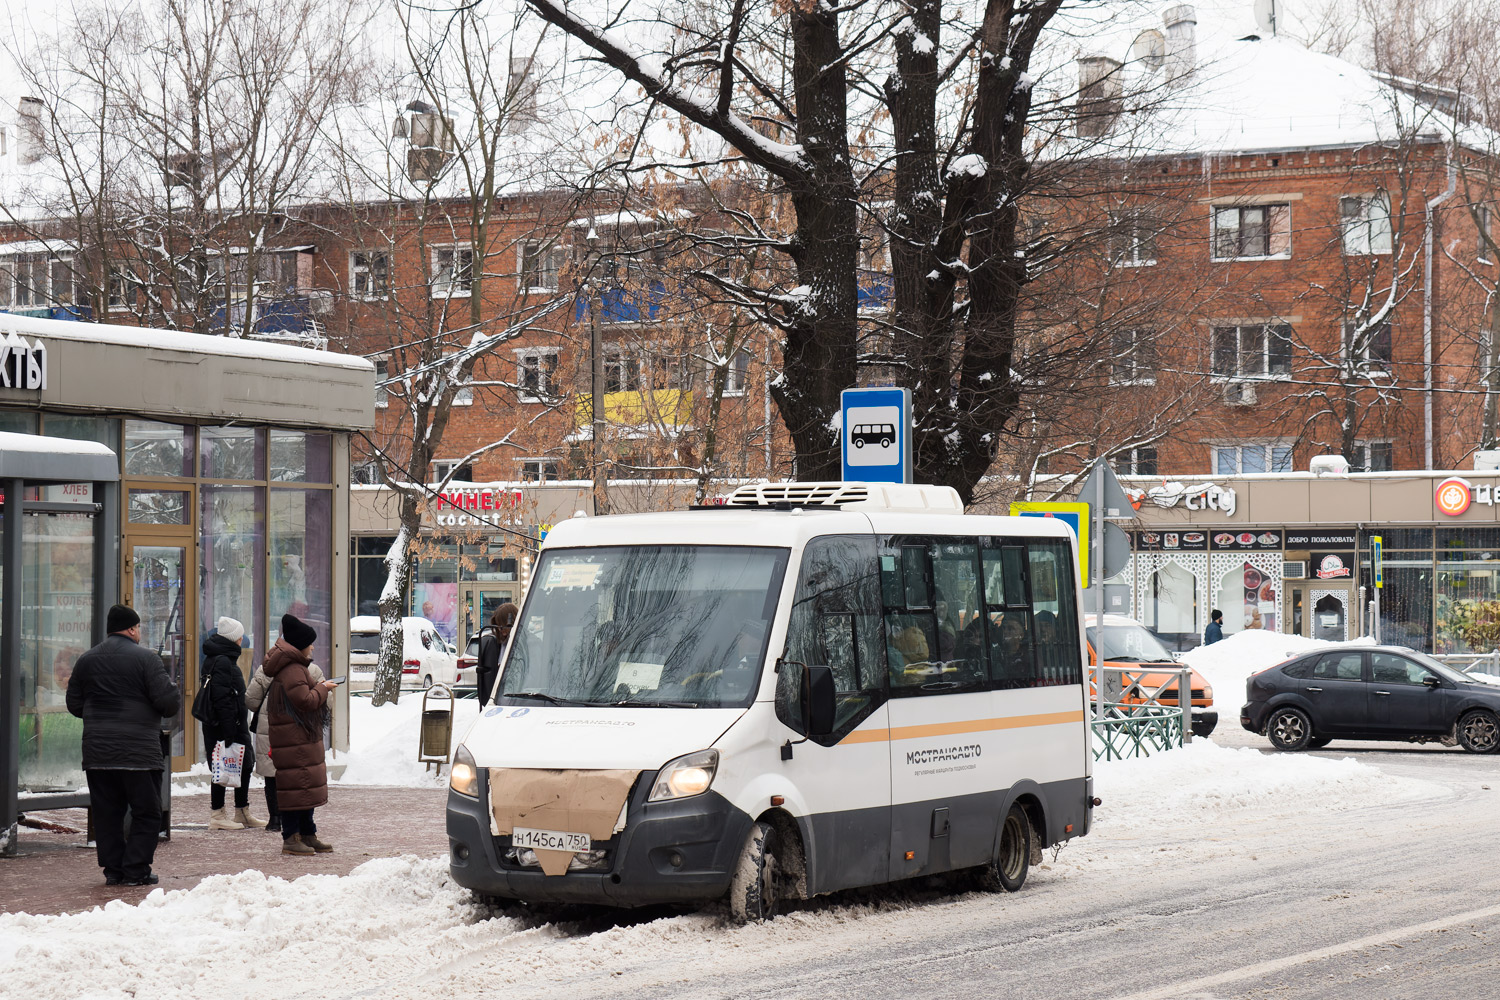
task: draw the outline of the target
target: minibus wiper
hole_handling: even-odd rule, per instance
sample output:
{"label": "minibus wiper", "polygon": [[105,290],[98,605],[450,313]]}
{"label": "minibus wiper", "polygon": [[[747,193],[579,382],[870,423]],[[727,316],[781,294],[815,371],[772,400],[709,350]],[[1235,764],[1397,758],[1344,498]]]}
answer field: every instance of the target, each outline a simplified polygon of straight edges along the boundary
{"label": "minibus wiper", "polygon": [[682,701],[644,701],[627,699],[623,700],[604,702],[592,702],[582,703],[594,707],[634,707],[653,708],[660,707],[683,708],[699,708],[698,702]]}
{"label": "minibus wiper", "polygon": [[528,698],[542,700],[557,705],[575,705],[579,703],[566,700],[543,692],[524,691],[522,692],[505,692],[500,696],[512,698]]}

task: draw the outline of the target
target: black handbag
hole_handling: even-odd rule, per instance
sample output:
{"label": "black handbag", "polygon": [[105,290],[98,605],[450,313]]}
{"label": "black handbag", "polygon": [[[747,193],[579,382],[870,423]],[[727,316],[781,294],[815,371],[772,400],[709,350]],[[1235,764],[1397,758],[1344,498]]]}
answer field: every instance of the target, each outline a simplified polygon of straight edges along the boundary
{"label": "black handbag", "polygon": [[211,672],[205,679],[192,704],[191,713],[194,718],[205,723],[210,722],[211,698],[209,691],[209,685],[212,677]]}

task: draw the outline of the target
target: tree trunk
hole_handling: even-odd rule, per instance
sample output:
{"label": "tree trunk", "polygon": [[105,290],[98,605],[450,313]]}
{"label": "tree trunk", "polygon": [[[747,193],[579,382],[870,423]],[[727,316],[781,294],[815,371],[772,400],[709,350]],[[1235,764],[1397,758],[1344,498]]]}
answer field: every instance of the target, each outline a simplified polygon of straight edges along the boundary
{"label": "tree trunk", "polygon": [[381,624],[381,634],[378,659],[371,701],[374,706],[399,702],[404,654],[404,605],[411,574],[411,549],[420,529],[420,508],[412,496],[403,495],[401,501],[400,528],[385,559],[388,575],[378,602]]}

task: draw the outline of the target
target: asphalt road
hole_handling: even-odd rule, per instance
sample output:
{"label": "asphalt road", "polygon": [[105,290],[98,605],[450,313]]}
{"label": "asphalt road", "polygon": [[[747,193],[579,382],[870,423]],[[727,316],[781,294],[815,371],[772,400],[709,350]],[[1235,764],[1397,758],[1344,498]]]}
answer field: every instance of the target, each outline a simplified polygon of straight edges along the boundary
{"label": "asphalt road", "polygon": [[[1340,812],[1262,811],[1225,830],[1164,828],[1111,835],[1104,826],[1034,870],[1022,893],[996,896],[956,891],[950,886],[906,886],[821,900],[760,927],[730,928],[712,914],[541,926],[402,982],[385,982],[379,996],[507,996],[754,998],[1118,998],[1164,1000],[1199,998],[1500,998],[1500,865],[1495,864],[1500,801],[1500,756],[1478,757],[1438,746],[1336,743],[1317,755],[1358,758],[1392,774],[1429,782],[1432,794],[1399,804],[1379,803]],[[1268,747],[1264,740],[1233,728],[1218,735],[1220,744]]]}

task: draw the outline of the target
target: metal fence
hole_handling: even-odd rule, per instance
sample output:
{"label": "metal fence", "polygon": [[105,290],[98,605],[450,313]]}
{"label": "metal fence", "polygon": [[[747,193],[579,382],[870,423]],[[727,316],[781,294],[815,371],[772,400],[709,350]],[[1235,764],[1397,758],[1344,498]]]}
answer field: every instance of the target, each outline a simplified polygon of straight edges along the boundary
{"label": "metal fence", "polygon": [[1158,667],[1106,667],[1102,668],[1104,697],[1101,712],[1097,702],[1101,668],[1091,668],[1091,693],[1096,698],[1091,722],[1094,759],[1115,760],[1144,756],[1182,746],[1191,740],[1191,670],[1185,667],[1175,671]]}
{"label": "metal fence", "polygon": [[1432,654],[1433,658],[1461,672],[1468,673],[1480,673],[1492,676],[1500,677],[1500,650],[1494,650],[1488,653]]}

